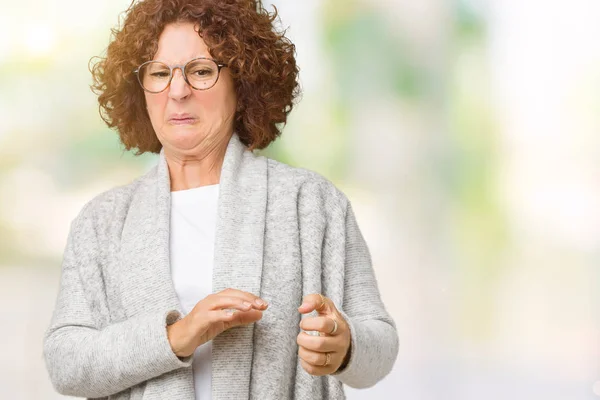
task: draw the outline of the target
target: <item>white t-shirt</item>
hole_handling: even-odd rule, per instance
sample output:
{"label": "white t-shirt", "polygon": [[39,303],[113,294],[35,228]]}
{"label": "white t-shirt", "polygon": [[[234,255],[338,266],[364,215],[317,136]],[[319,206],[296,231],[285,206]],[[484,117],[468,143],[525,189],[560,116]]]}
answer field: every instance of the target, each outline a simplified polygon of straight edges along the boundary
{"label": "white t-shirt", "polygon": [[[170,260],[173,283],[185,314],[189,313],[198,301],[212,293],[212,278],[215,231],[216,227],[219,184],[215,184],[191,189],[171,192]],[[196,400],[211,400],[211,361],[212,340],[196,348],[193,358],[193,366]]]}

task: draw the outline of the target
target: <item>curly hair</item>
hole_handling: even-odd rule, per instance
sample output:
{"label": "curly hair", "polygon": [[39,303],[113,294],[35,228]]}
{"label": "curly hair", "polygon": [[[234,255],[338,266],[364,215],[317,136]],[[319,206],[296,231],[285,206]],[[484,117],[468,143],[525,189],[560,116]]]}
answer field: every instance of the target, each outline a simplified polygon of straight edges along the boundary
{"label": "curly hair", "polygon": [[300,92],[294,44],[285,37],[285,31],[279,32],[274,29],[273,23],[277,17],[277,8],[270,14],[258,0],[144,0],[138,2],[134,1],[126,11],[122,27],[112,29],[111,41],[106,52],[106,57],[92,57],[98,60],[89,67],[93,77],[92,91],[98,96],[100,116],[109,127],[116,129],[126,150],[137,148],[136,156],[146,152],[159,153],[162,147],[153,129],[146,109],[144,93],[132,71],[143,62],[150,60],[157,51],[159,36],[167,24],[175,22],[191,22],[199,25],[199,34],[207,45],[212,57],[227,64],[230,70],[238,100],[234,123],[234,129],[242,142],[252,150],[265,148],[281,134],[281,130]]}

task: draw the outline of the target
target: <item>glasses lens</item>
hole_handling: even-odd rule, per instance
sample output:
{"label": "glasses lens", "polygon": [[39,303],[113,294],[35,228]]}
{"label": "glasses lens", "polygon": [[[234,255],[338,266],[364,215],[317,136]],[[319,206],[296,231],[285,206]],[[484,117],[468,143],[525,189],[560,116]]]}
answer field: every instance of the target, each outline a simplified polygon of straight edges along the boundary
{"label": "glasses lens", "polygon": [[200,90],[204,90],[210,88],[216,83],[219,73],[217,64],[210,60],[200,59],[198,60],[194,60],[187,64],[186,68],[186,77],[193,88]]}
{"label": "glasses lens", "polygon": [[160,62],[153,61],[142,66],[139,71],[140,82],[145,90],[152,92],[159,92],[165,89],[169,83],[170,75],[170,70],[168,66]]}

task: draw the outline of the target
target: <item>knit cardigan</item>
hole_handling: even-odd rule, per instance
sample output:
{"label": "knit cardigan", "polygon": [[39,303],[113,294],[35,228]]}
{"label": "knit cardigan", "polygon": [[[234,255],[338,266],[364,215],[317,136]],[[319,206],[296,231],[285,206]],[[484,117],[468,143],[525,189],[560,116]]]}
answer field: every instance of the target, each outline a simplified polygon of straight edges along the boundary
{"label": "knit cardigan", "polygon": [[[389,373],[398,354],[398,337],[395,324],[382,303],[368,248],[358,226],[350,201],[334,184],[315,172],[290,166],[251,152],[234,132],[229,141],[221,171],[212,287],[215,293],[229,287],[260,295],[270,305],[259,322],[230,329],[213,338],[212,363],[212,400],[271,399],[345,399],[343,384],[357,388],[371,387]],[[169,251],[170,203],[170,175],[163,149],[155,166],[129,184],[112,188],[90,200],[72,221],[63,256],[59,291],[50,324],[44,336],[43,353],[52,384],[59,393],[73,396],[114,400],[143,399],[195,400],[191,357],[179,358],[172,352],[165,328],[184,316],[170,274]],[[302,316],[297,309],[304,295],[319,292],[330,298],[349,324],[352,344],[349,362],[343,370],[320,378],[310,375],[300,366],[296,341]]]}

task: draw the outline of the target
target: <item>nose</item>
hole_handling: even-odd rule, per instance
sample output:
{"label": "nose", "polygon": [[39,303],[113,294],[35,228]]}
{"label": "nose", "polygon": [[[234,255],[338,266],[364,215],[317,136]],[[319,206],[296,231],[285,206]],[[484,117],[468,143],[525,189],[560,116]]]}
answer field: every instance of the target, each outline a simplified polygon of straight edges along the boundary
{"label": "nose", "polygon": [[173,76],[169,88],[169,97],[175,100],[182,100],[188,97],[191,93],[191,87],[187,83],[184,78],[183,71],[179,68],[173,69]]}

